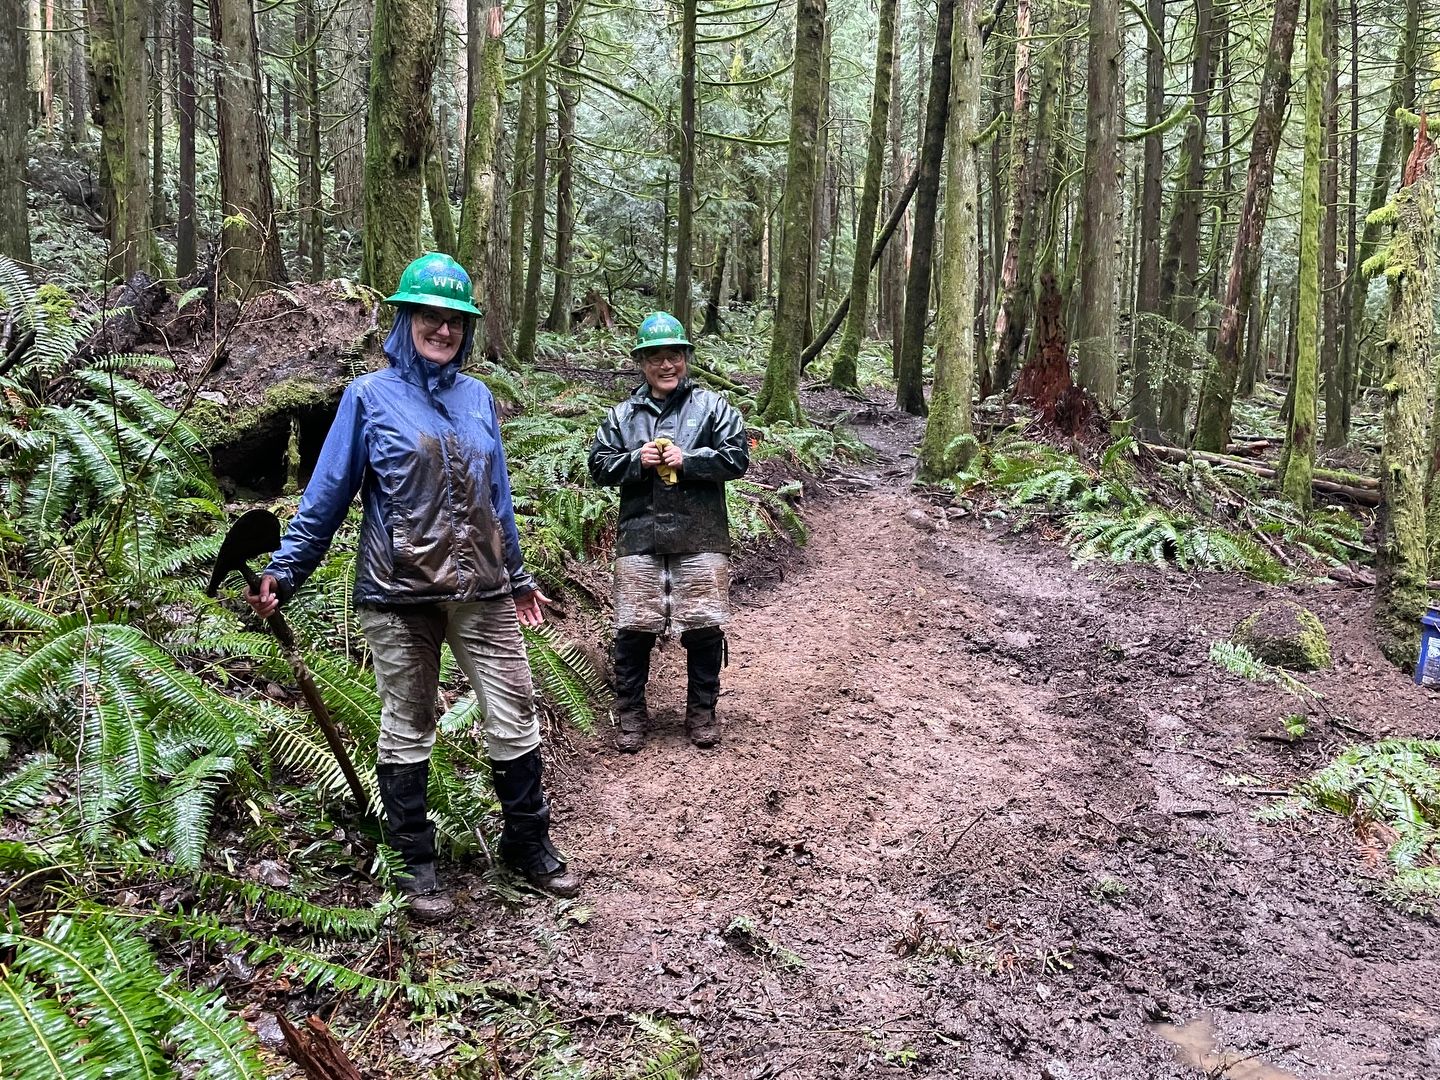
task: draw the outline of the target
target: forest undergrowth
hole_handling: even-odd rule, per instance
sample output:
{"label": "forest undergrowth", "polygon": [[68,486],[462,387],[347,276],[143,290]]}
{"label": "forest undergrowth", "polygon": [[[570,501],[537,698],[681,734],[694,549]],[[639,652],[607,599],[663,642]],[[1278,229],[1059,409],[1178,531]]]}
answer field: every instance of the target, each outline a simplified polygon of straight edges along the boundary
{"label": "forest undergrowth", "polygon": [[[259,1077],[267,1057],[253,1033],[265,1011],[319,1014],[342,1031],[360,1031],[387,1012],[448,1033],[456,1075],[524,1074],[539,1077],[695,1075],[699,1049],[668,1021],[630,1016],[620,1050],[602,1066],[588,1065],[542,998],[490,980],[463,957],[421,953],[392,883],[397,857],[379,841],[373,769],[379,706],[350,595],[358,513],[345,524],[322,568],[286,608],[326,702],[345,729],[371,801],[357,815],[338,764],[306,714],[281,651],[233,594],[212,600],[202,591],[232,512],[206,462],[204,434],[134,378],[169,367],[163,356],[101,354],[91,344],[100,316],[54,285],[35,287],[15,264],[0,261],[0,304],[19,333],[0,378],[0,495],[6,510],[0,541],[0,893],[3,910],[0,1044],[26,1048],[14,1059],[17,1075]],[[476,370],[501,401],[523,545],[535,574],[566,601],[570,632],[549,627],[525,635],[547,723],[591,731],[608,692],[575,628],[601,619],[605,591],[595,577],[613,542],[615,495],[587,482],[588,443],[614,391],[550,370],[513,371],[483,363]],[[441,674],[446,701],[431,770],[430,812],[450,858],[485,868],[499,820],[474,714],[477,707],[447,651]],[[780,426],[752,429],[754,470],[729,490],[733,526],[739,544],[803,541],[805,529],[794,506],[805,477],[860,446],[842,431]],[[526,899],[518,880],[492,866],[485,875],[492,898],[503,905]],[[737,375],[744,356],[715,349],[717,365]],[[272,504],[285,517],[294,507],[292,496]],[[563,914],[583,923],[583,903]]]}

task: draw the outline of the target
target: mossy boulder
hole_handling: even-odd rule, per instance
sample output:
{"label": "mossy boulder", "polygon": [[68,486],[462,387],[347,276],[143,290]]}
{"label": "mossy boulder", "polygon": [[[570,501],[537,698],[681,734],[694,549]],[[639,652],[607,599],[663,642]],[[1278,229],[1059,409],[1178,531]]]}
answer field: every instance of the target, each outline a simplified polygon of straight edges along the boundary
{"label": "mossy boulder", "polygon": [[1319,618],[1301,605],[1285,600],[1269,601],[1237,625],[1231,637],[1233,643],[1244,647],[1259,659],[1276,666],[1296,671],[1316,671],[1331,665],[1331,652],[1327,634]]}

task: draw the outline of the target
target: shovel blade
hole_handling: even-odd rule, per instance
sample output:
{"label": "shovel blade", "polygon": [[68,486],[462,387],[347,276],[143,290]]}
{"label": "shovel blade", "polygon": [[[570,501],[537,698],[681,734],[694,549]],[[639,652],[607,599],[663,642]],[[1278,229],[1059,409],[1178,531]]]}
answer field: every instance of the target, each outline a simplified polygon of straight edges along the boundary
{"label": "shovel blade", "polygon": [[281,541],[281,529],[279,519],[269,510],[258,508],[246,512],[230,527],[219,551],[206,594],[213,596],[229,574],[242,568],[254,557],[277,550]]}

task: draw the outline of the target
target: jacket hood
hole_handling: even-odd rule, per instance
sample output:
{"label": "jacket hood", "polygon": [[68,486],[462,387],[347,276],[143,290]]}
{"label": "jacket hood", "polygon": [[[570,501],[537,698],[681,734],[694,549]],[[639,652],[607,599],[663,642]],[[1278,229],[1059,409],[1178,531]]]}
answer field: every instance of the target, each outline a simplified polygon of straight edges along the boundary
{"label": "jacket hood", "polygon": [[398,306],[394,324],[383,345],[383,350],[391,365],[408,381],[415,382],[429,390],[446,389],[453,383],[469,354],[473,344],[475,325],[473,318],[466,321],[466,327],[460,348],[453,360],[442,366],[435,365],[420,355],[415,347],[412,334],[413,305],[403,304]]}

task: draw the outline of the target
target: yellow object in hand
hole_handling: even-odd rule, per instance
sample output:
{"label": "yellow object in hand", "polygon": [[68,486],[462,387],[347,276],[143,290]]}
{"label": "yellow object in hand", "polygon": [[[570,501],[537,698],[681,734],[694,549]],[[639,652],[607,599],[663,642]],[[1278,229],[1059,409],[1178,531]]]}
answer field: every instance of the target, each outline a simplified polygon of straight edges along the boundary
{"label": "yellow object in hand", "polygon": [[[663,463],[656,466],[656,470],[662,481],[668,485],[674,485],[679,481],[675,469]],[[672,444],[672,439],[662,437],[654,440],[656,447],[663,454],[664,450]]]}

